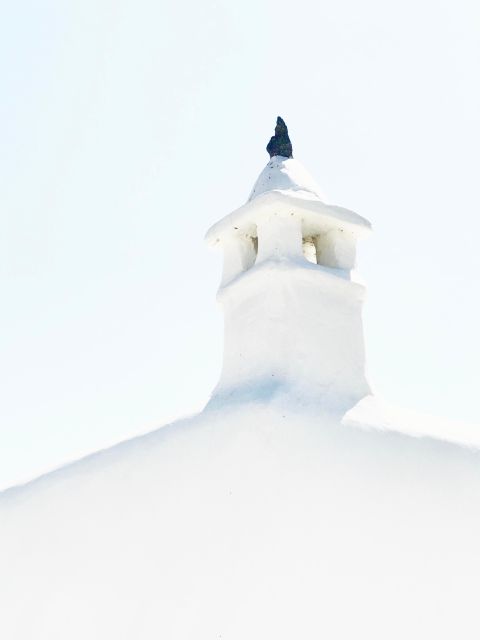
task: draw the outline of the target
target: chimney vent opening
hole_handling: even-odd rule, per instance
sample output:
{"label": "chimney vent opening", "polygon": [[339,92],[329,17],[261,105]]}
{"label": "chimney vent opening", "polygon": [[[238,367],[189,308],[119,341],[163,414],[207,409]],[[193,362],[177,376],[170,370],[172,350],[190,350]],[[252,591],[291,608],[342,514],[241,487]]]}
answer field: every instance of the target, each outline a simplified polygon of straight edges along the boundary
{"label": "chimney vent opening", "polygon": [[302,245],[303,255],[306,260],[314,264],[317,264],[317,252],[314,238],[311,236],[307,236],[302,238]]}

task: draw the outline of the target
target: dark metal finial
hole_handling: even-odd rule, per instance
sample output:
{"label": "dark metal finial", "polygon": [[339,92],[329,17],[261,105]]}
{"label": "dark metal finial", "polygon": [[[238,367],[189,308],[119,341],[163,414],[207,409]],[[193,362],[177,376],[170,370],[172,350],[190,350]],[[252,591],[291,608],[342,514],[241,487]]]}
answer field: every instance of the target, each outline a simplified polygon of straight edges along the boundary
{"label": "dark metal finial", "polygon": [[275,134],[270,140],[266,148],[267,151],[271,157],[276,156],[282,156],[288,158],[292,158],[293,156],[292,145],[289,138],[287,126],[282,118],[278,116],[276,121]]}

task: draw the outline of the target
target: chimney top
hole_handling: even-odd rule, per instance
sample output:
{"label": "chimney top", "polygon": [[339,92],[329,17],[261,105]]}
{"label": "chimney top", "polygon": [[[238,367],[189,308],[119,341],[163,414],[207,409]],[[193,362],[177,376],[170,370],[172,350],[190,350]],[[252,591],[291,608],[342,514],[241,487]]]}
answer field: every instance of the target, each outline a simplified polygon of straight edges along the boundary
{"label": "chimney top", "polygon": [[276,120],[275,135],[270,140],[266,148],[271,158],[275,156],[280,156],[288,158],[293,158],[293,154],[292,145],[288,133],[288,129],[283,119],[279,115]]}

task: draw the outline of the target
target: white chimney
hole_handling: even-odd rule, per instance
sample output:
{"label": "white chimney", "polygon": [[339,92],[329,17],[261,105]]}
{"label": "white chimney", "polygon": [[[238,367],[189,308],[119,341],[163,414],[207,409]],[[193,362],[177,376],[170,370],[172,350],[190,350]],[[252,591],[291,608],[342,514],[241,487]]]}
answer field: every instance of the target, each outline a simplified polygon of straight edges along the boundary
{"label": "white chimney", "polygon": [[256,182],[248,202],[213,226],[205,236],[209,245],[224,249],[223,279],[217,296],[225,315],[225,341],[222,374],[208,406],[213,407],[225,403],[289,398],[305,406],[314,405],[329,410],[346,410],[371,391],[366,378],[362,312],[365,288],[354,276],[356,241],[371,231],[370,222],[351,211],[325,204],[316,184],[297,160],[278,155],[272,157]]}

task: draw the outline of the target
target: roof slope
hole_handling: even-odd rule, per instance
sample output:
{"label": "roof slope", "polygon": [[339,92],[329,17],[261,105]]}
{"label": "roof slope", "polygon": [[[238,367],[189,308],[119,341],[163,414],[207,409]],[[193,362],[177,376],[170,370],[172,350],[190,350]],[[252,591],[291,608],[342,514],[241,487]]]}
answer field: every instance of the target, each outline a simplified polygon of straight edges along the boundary
{"label": "roof slope", "polygon": [[366,430],[342,425],[338,417],[252,404],[203,414],[100,453],[3,496],[0,500],[0,637],[18,640],[76,640],[110,638],[154,640],[209,640],[222,637],[233,640],[305,637],[353,638],[366,628],[370,639],[478,637],[477,595],[480,570],[480,453],[430,439],[415,439],[388,431]]}

